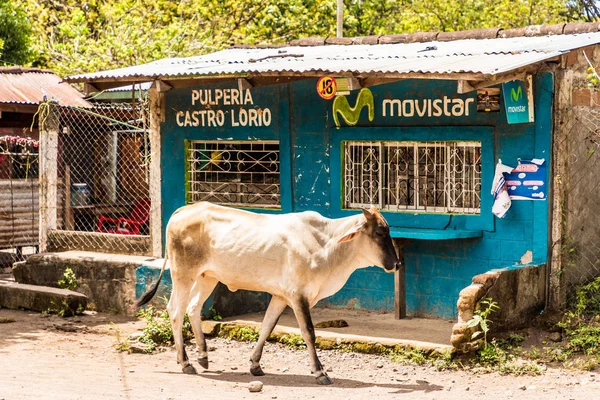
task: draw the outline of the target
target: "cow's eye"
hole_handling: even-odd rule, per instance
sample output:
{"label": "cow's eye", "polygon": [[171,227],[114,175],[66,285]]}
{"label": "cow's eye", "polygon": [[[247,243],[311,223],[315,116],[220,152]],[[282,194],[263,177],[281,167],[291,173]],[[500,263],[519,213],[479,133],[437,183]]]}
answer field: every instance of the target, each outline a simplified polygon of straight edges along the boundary
{"label": "cow's eye", "polygon": [[378,231],[376,231],[375,234],[380,237],[383,237],[384,235],[384,234]]}

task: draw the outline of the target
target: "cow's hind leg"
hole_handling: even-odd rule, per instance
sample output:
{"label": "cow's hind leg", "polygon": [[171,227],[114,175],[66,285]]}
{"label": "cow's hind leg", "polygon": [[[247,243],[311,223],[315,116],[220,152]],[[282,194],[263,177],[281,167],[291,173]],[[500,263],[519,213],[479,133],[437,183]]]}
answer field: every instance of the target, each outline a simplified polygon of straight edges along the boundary
{"label": "cow's hind leg", "polygon": [[189,361],[183,341],[182,327],[186,308],[188,304],[189,294],[189,289],[174,281],[173,289],[167,308],[171,323],[173,334],[177,355],[177,361],[182,367],[182,371],[187,374],[196,374],[196,370]]}
{"label": "cow's hind leg", "polygon": [[261,376],[265,374],[260,367],[260,361],[264,345],[266,341],[276,325],[282,313],[285,309],[287,305],[284,299],[277,296],[273,296],[264,317],[261,327],[260,335],[250,360],[252,364],[250,370],[251,374],[255,376]]}
{"label": "cow's hind leg", "polygon": [[192,294],[190,303],[188,307],[188,314],[197,345],[197,349],[199,353],[198,362],[204,369],[208,369],[208,355],[206,341],[201,328],[201,311],[206,300],[211,294],[218,282],[216,279],[205,277],[200,277],[195,283],[192,289]]}
{"label": "cow's hind leg", "polygon": [[324,371],[316,352],[315,341],[316,338],[312,321],[310,314],[310,309],[308,301],[302,298],[296,301],[292,305],[292,307],[300,327],[303,338],[305,340],[310,359],[312,371],[315,375],[318,383],[324,385],[332,384],[333,382]]}

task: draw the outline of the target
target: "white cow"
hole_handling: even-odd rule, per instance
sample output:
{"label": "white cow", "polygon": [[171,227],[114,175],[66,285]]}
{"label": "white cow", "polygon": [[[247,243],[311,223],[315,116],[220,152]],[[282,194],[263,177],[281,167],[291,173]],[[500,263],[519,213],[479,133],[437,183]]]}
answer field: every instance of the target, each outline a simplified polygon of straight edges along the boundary
{"label": "white cow", "polygon": [[315,334],[309,310],[319,301],[339,291],[355,270],[373,265],[381,266],[390,273],[400,266],[390,235],[388,224],[376,208],[372,208],[354,216],[338,219],[328,219],[315,212],[284,214],[260,214],[201,202],[178,209],[169,220],[166,232],[166,257],[158,280],[138,302],[138,307],[148,303],[156,292],[169,258],[173,288],[167,308],[171,320],[178,361],[181,365],[184,373],[193,374],[197,372],[188,359],[183,343],[182,328],[184,313],[188,313],[199,351],[199,365],[208,369],[207,347],[201,328],[201,311],[204,303],[220,281],[233,291],[240,289],[269,292],[272,297],[263,321],[259,339],[251,358],[251,374],[264,375],[259,363],[264,344],[285,308],[289,306],[293,309],[310,355],[312,369],[319,384],[332,384],[331,380],[324,371],[315,351]]}

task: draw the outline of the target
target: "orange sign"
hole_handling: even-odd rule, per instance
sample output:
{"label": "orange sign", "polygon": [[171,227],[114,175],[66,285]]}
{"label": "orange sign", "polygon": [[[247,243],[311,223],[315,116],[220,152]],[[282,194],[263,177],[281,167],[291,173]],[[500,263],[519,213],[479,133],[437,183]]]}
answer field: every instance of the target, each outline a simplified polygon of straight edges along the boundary
{"label": "orange sign", "polygon": [[320,97],[326,100],[330,100],[334,98],[336,94],[337,90],[337,85],[334,77],[326,76],[320,78],[317,83],[317,91]]}

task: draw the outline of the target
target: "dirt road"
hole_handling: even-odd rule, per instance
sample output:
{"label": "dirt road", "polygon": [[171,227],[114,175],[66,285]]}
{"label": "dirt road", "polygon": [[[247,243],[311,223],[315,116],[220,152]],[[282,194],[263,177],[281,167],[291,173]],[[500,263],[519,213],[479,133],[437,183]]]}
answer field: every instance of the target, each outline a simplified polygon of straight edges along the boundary
{"label": "dirt road", "polygon": [[[86,315],[76,318],[44,317],[37,313],[1,309],[0,319],[13,319],[17,322],[0,324],[0,399],[200,399],[381,399],[511,399],[598,399],[600,391],[600,374],[549,369],[542,377],[508,377],[495,374],[475,375],[464,372],[438,372],[431,368],[398,365],[383,357],[327,351],[319,352],[323,364],[331,369],[330,375],[335,385],[324,387],[316,385],[314,378],[310,375],[306,351],[292,350],[281,345],[268,343],[263,357],[263,369],[268,374],[260,379],[265,385],[261,393],[249,393],[247,383],[257,379],[248,373],[248,361],[253,344],[216,339],[209,340],[211,365],[209,370],[194,376],[184,375],[176,363],[174,349],[150,355],[121,353],[114,349],[118,333],[124,337],[142,328],[143,322],[106,314]],[[191,358],[196,358],[192,349]]]}

